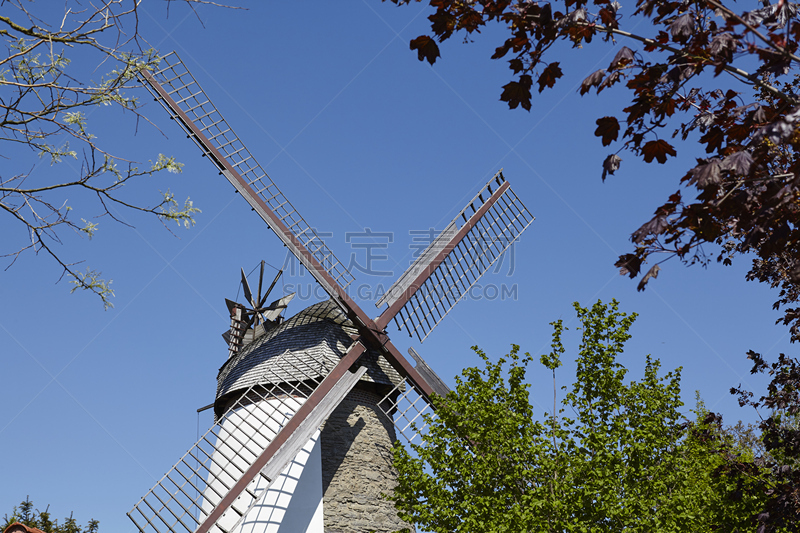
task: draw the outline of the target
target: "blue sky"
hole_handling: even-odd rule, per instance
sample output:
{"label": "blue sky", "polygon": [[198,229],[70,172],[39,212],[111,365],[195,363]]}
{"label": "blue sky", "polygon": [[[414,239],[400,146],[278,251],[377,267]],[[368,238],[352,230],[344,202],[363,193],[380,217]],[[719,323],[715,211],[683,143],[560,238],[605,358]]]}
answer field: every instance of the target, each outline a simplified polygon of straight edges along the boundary
{"label": "blue sky", "polygon": [[[331,235],[327,243],[343,261],[364,264],[364,249],[351,246],[367,228],[393,237],[376,239],[385,258],[372,264],[374,269],[394,273],[383,277],[356,272],[356,284],[365,286],[359,305],[377,315],[369,289],[388,285],[408,266],[414,232],[443,227],[499,168],[536,219],[496,274],[483,277],[480,301],[464,300],[421,346],[390,326],[389,333],[401,351],[413,345],[449,385],[463,367],[480,363],[469,347],[476,344],[495,357],[506,353],[513,342],[535,355],[549,350],[551,321],[562,318],[569,328],[567,360],[574,360],[577,341],[572,302],[618,299],[623,310],[640,314],[623,360],[632,379],[640,377],[646,353],[661,359],[664,370],[683,366],[683,389],[688,411],[698,390],[709,408],[723,413],[727,422],[754,419],[754,413],[740,409],[727,390],[741,383],[761,392],[765,381],[750,376],[745,352],[751,348],[772,358],[788,348],[788,337],[771,306],[775,296],[767,287],[743,281],[749,260],[740,259],[731,267],[685,268],[672,260],[642,294],[612,266],[618,255],[631,249],[628,237],[672,191],[700,148],[686,143],[667,165],[643,164],[626,155],[619,173],[601,184],[601,161],[610,152],[593,135],[595,119],[625,107],[618,94],[579,97],[577,87],[586,75],[606,65],[617,51],[613,46],[558,50],[565,74],[554,89],[535,97],[532,111],[510,110],[498,97],[510,74],[505,63],[488,59],[503,33],[489,28],[472,43],[447,42],[435,67],[419,62],[407,42],[428,29],[424,6],[398,7],[374,1],[355,2],[252,3],[248,11],[198,7],[199,17],[178,3],[145,2],[140,9],[139,32],[161,52],[177,50],[229,123],[311,225]],[[152,204],[166,188],[202,209],[194,228],[163,227],[157,221],[126,211],[113,212],[133,228],[99,218],[100,229],[92,241],[65,233],[62,251],[113,278],[114,308],[105,312],[96,296],[70,292],[56,265],[42,255],[25,254],[0,275],[0,347],[3,381],[0,418],[4,480],[0,492],[3,513],[28,496],[60,518],[73,511],[78,522],[99,518],[102,531],[135,532],[125,514],[210,424],[210,414],[195,411],[213,401],[216,372],[228,354],[220,334],[229,327],[224,299],[237,297],[240,267],[249,272],[262,260],[279,267],[287,256],[279,241],[154,102],[143,110],[153,123],[138,122],[112,108],[100,108],[88,117],[90,127],[109,151],[143,163],[164,152],[185,164],[183,174],[144,179],[128,188],[129,199]],[[26,152],[3,152],[14,168],[33,168],[32,179],[51,180],[78,172],[72,161],[52,168]],[[552,400],[552,380],[545,370],[531,374],[531,397],[542,411]],[[286,276],[277,291],[292,285],[309,295],[311,276]],[[17,227],[3,219],[4,242],[18,242]],[[518,298],[492,298],[493,288],[506,285]],[[558,375],[559,386],[569,384],[574,365],[566,365]],[[314,302],[313,298],[293,301],[289,315]],[[79,217],[93,214],[79,211],[90,200],[71,197]]]}

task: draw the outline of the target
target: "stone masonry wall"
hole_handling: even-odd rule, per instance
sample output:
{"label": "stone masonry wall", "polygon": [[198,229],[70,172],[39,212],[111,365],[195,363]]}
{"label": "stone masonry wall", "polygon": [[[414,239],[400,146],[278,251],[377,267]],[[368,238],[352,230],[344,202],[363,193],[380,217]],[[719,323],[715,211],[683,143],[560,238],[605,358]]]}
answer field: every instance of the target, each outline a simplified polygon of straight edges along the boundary
{"label": "stone masonry wall", "polygon": [[352,391],[334,411],[323,426],[320,437],[322,464],[324,529],[326,533],[391,533],[405,528],[414,529],[399,518],[392,502],[381,497],[381,493],[390,493],[396,484],[397,474],[392,464],[392,443],[396,439],[393,425],[377,406],[380,397],[370,392],[356,388]]}

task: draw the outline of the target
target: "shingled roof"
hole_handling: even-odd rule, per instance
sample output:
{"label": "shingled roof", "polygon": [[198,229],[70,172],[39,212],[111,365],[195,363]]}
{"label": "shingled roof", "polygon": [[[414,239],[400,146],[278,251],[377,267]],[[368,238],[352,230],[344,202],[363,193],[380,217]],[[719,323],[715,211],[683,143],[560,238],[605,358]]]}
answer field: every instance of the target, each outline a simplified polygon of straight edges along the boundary
{"label": "shingled roof", "polygon": [[[357,333],[356,328],[333,301],[327,300],[310,306],[289,319],[267,331],[242,348],[220,368],[217,380],[217,401],[256,384],[273,384],[281,380],[296,381],[298,373],[310,377],[323,377],[344,355],[352,342],[351,335]],[[368,369],[362,380],[380,385],[392,386],[400,381],[400,377],[384,358],[374,351],[370,351],[360,360]]]}

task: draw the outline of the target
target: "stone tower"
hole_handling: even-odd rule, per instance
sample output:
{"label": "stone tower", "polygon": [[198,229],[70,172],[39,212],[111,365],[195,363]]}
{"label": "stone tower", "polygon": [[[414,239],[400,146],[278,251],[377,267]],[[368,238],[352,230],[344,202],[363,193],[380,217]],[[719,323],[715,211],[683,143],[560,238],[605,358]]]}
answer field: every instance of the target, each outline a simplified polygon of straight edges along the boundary
{"label": "stone tower", "polygon": [[[275,496],[266,498],[263,504],[249,513],[242,523],[241,531],[249,533],[344,533],[393,532],[411,526],[399,519],[392,503],[381,496],[391,492],[396,482],[396,473],[392,465],[392,446],[395,439],[394,425],[377,405],[401,379],[395,370],[377,353],[367,352],[360,362],[368,369],[356,386],[336,409],[287,470],[295,472],[287,479],[274,481]],[[259,326],[238,351],[219,369],[215,409],[218,417],[239,399],[244,391],[254,385],[269,387],[276,384],[263,381],[265,375],[276,375],[266,369],[280,363],[311,369],[323,362],[335,363],[344,355],[357,331],[334,302],[326,301],[312,305],[283,322]]]}

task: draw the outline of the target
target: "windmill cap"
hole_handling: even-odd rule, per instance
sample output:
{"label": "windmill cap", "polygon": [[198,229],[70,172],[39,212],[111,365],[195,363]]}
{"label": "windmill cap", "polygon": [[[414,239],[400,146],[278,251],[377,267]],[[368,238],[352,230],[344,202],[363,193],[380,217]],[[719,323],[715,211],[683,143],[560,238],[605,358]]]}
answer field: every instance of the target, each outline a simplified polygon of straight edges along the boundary
{"label": "windmill cap", "polygon": [[[351,335],[357,334],[357,329],[332,299],[311,305],[241,348],[237,354],[226,361],[219,371],[215,410],[219,415],[230,400],[251,386],[297,381],[298,377],[286,368],[301,368],[305,377],[324,378],[327,373],[345,354],[353,341]],[[367,367],[367,372],[361,381],[391,388],[401,381],[401,377],[378,352],[369,351],[361,358],[361,364]]]}

